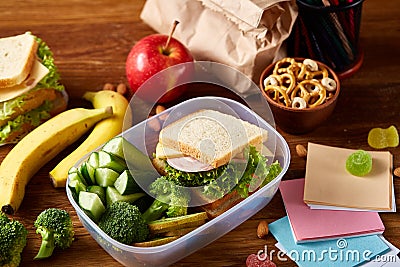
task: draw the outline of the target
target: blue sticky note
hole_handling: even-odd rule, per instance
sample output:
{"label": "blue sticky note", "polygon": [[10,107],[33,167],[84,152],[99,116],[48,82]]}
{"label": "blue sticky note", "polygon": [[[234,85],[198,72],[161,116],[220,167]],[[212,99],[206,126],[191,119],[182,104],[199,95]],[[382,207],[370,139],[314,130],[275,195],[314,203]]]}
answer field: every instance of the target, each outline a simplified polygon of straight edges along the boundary
{"label": "blue sticky note", "polygon": [[317,266],[319,267],[324,266],[357,266],[367,262],[375,258],[376,255],[382,254],[389,250],[389,246],[383,242],[381,238],[377,235],[373,235],[357,237],[335,239],[308,243],[296,244],[295,240],[293,236],[289,221],[287,216],[282,218],[269,224],[269,230],[286,251],[286,255],[293,260],[300,266],[310,267]]}

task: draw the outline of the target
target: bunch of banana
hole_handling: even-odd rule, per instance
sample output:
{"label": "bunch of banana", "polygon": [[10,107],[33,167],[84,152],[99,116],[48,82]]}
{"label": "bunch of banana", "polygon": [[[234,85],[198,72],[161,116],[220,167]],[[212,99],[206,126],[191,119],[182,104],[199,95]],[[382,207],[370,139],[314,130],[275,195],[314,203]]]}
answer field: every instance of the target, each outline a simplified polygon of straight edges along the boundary
{"label": "bunch of banana", "polygon": [[[101,90],[103,91],[92,92],[88,91],[83,96],[83,98],[91,102],[94,108],[101,108],[107,106],[112,106],[114,115],[111,117],[101,121],[95,125],[92,131],[86,139],[70,154],[61,161],[49,174],[54,187],[65,187],[69,169],[73,166],[83,157],[88,153],[122,132],[123,128],[125,114],[128,108],[128,101],[122,94],[109,90]],[[131,113],[127,112],[127,116]],[[130,118],[126,118],[127,121]]]}
{"label": "bunch of banana", "polygon": [[0,206],[3,212],[10,214],[14,214],[18,209],[23,199],[25,192],[25,188],[31,178],[39,169],[64,149],[79,139],[85,133],[101,120],[112,116],[113,112],[112,107],[110,106],[97,109],[90,109],[78,108],[67,110],[52,118],[42,124],[36,128],[17,143],[5,157],[0,166],[0,186],[1,190],[0,199]]}

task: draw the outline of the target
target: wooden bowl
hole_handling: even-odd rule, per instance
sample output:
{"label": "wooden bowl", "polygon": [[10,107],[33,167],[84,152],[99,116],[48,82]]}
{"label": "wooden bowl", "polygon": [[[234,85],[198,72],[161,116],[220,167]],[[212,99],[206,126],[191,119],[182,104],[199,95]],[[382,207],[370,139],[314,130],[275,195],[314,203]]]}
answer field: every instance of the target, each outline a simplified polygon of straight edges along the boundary
{"label": "wooden bowl", "polygon": [[[336,105],[340,90],[340,82],[336,73],[326,65],[315,60],[319,66],[323,66],[328,70],[329,76],[336,81],[337,86],[333,96],[322,104],[318,106],[314,107],[301,109],[288,107],[273,100],[264,90],[264,79],[268,77],[273,72],[276,62],[273,63],[266,67],[260,76],[259,87],[262,93],[269,105],[274,116],[275,122],[278,127],[284,131],[291,134],[302,134],[310,132],[314,130],[330,117]],[[296,62],[302,62],[304,58],[295,58]]]}

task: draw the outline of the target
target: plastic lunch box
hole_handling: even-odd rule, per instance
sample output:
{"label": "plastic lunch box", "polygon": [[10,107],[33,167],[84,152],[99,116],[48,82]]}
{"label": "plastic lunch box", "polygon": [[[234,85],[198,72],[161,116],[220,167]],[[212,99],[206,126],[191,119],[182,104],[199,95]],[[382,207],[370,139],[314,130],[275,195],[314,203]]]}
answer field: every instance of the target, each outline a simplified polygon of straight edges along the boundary
{"label": "plastic lunch box", "polygon": [[153,119],[161,121],[168,115],[165,125],[185,115],[201,109],[212,109],[234,115],[241,119],[257,125],[268,131],[268,139],[264,145],[272,152],[268,157],[269,162],[279,161],[283,169],[279,176],[224,213],[176,240],[164,245],[153,247],[136,247],[120,243],[107,236],[80,208],[73,198],[67,185],[66,190],[68,198],[83,225],[100,246],[116,260],[126,266],[167,266],[187,256],[214,241],[230,231],[258,212],[268,204],[275,194],[281,181],[289,166],[290,160],[290,151],[288,145],[282,136],[269,124],[258,115],[241,103],[226,98],[216,97],[200,97],[188,100],[170,108],[159,114],[137,124],[122,133],[125,138],[147,155],[153,154],[158,138],[158,133],[149,128]]}

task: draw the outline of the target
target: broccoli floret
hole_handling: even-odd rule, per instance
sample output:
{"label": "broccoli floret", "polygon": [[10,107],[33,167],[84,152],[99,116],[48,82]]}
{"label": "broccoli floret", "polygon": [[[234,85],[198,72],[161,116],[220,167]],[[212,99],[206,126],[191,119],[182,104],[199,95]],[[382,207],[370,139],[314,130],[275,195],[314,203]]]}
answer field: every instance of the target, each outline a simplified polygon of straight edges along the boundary
{"label": "broccoli floret", "polygon": [[68,212],[64,210],[55,208],[50,208],[41,212],[34,223],[34,225],[36,228],[36,233],[41,234],[42,238],[41,246],[38,253],[35,257],[35,259],[42,259],[47,258],[51,256],[53,252],[55,247],[63,249],[69,248],[74,239],[74,233],[72,221]]}
{"label": "broccoli floret", "polygon": [[113,203],[108,207],[97,225],[108,235],[112,238],[124,244],[128,245],[137,242],[141,242],[145,241],[149,234],[148,226],[143,217],[137,206],[128,203],[123,201],[118,201]]}
{"label": "broccoli floret", "polygon": [[16,220],[10,220],[4,213],[0,211],[0,266],[14,267],[19,265],[21,261],[21,254],[27,242],[27,230],[22,223]]}
{"label": "broccoli floret", "polygon": [[0,210],[0,226],[2,226],[10,222],[10,220],[5,213]]}
{"label": "broccoli floret", "polygon": [[168,217],[173,217],[182,216],[187,214],[187,207],[190,201],[190,193],[182,187],[168,180],[163,176],[154,181],[150,186],[149,192],[153,194],[156,198],[151,205],[143,214],[144,219],[149,222],[159,219],[164,216],[164,214]]}

